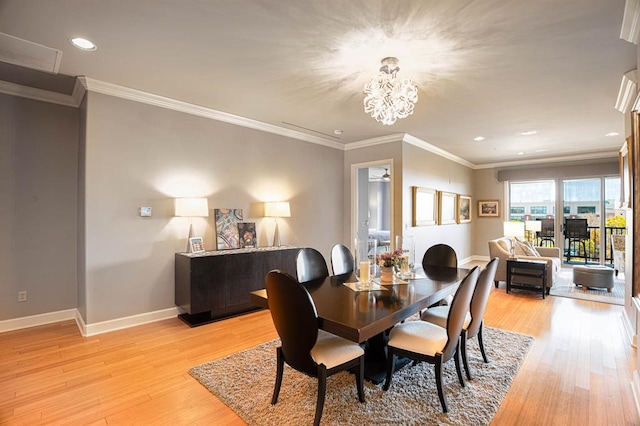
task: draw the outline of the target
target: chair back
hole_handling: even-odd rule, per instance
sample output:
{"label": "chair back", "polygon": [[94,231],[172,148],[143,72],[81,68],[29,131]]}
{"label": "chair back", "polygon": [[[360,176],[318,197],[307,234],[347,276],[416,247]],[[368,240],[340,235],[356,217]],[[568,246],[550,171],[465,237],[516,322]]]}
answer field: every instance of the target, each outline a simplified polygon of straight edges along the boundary
{"label": "chair back", "polygon": [[332,267],[333,275],[337,275],[350,274],[354,271],[355,267],[355,263],[353,255],[347,247],[341,244],[337,244],[332,247],[331,254],[331,263]]}
{"label": "chair back", "polygon": [[312,248],[303,248],[297,253],[296,260],[296,266],[297,280],[300,284],[306,282],[321,278],[326,278],[329,274],[325,259],[320,252]]}
{"label": "chair back", "polygon": [[281,341],[282,350],[286,363],[295,369],[314,377],[317,377],[317,365],[311,356],[310,352],[316,342],[318,333],[318,318],[316,308],[310,295],[304,286],[300,284],[291,276],[279,270],[272,270],[266,274],[265,283],[269,308],[274,324]]}
{"label": "chair back", "polygon": [[567,238],[574,239],[589,239],[588,226],[587,219],[566,219],[565,224],[565,234]]}
{"label": "chair back", "polygon": [[554,219],[541,219],[541,228],[540,235],[544,237],[553,237],[554,235]]}
{"label": "chair back", "polygon": [[472,269],[462,281],[459,286],[450,305],[447,321],[447,330],[448,340],[442,352],[443,354],[442,359],[444,363],[451,358],[454,353],[459,341],[460,336],[466,315],[469,310],[471,300],[481,269],[477,266]]}
{"label": "chair back", "polygon": [[499,258],[493,258],[486,266],[484,270],[480,273],[471,301],[470,309],[471,321],[467,329],[467,337],[469,338],[477,335],[482,323],[485,310],[488,300],[492,285],[494,281],[499,262]]}
{"label": "chair back", "polygon": [[453,248],[445,244],[437,244],[430,247],[424,254],[422,262],[423,269],[427,270],[427,266],[441,266],[457,268],[457,256]]}

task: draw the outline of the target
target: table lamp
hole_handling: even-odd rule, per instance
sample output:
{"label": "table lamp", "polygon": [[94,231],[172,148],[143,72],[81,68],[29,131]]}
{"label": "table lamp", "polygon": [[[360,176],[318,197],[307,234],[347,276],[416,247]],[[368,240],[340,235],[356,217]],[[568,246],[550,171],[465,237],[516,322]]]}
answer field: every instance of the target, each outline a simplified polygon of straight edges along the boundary
{"label": "table lamp", "polygon": [[278,226],[278,217],[290,217],[290,206],[289,202],[265,202],[264,207],[264,217],[273,217],[275,222],[274,234],[273,243],[272,247],[280,247],[280,240]]}
{"label": "table lamp", "polygon": [[204,198],[175,198],[175,217],[189,217],[190,226],[189,229],[189,233],[187,241],[187,253],[191,252],[191,246],[189,240],[190,238],[194,237],[194,234],[192,222],[193,217],[209,217],[208,199]]}
{"label": "table lamp", "polygon": [[535,240],[535,236],[537,232],[541,232],[542,224],[542,222],[538,220],[527,220],[529,221],[525,221],[525,228],[528,234],[528,241],[532,241]]}
{"label": "table lamp", "polygon": [[[509,221],[504,221],[503,224],[503,233],[504,237],[508,237],[512,239],[519,238],[523,239],[525,234],[525,223],[521,222]],[[511,250],[510,252],[512,257],[514,257],[514,248],[512,242]]]}

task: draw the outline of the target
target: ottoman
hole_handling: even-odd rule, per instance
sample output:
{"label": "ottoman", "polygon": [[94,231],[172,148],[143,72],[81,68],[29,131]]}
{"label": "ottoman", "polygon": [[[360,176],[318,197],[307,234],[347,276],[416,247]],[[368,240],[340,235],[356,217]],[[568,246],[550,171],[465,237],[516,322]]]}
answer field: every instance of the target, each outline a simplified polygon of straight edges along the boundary
{"label": "ottoman", "polygon": [[573,267],[573,281],[576,286],[581,285],[586,292],[587,287],[596,288],[606,288],[609,293],[614,286],[614,270],[608,267],[599,265],[577,265]]}

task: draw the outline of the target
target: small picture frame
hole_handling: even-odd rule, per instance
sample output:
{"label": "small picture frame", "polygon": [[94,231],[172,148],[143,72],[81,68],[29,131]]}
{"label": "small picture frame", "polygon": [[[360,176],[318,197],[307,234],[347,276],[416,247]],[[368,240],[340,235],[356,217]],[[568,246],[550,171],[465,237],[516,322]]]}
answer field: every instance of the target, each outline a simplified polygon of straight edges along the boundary
{"label": "small picture frame", "polygon": [[193,238],[189,238],[189,241],[191,253],[201,253],[205,251],[204,247],[203,238],[201,237],[191,237]]}
{"label": "small picture frame", "polygon": [[499,200],[479,200],[478,203],[478,217],[500,217],[500,204]]}
{"label": "small picture frame", "polygon": [[452,224],[456,224],[458,212],[457,207],[457,194],[443,191],[439,191],[439,201],[438,203],[440,207],[439,212],[439,219],[438,223],[441,225]]}
{"label": "small picture frame", "polygon": [[254,222],[238,222],[239,248],[257,248],[257,244],[256,225]]}
{"label": "small picture frame", "polygon": [[464,195],[458,195],[458,206],[457,223],[462,224],[471,222],[472,214],[472,197]]}
{"label": "small picture frame", "polygon": [[436,225],[438,208],[437,191],[433,189],[418,187],[412,187],[413,195],[413,227],[422,226]]}

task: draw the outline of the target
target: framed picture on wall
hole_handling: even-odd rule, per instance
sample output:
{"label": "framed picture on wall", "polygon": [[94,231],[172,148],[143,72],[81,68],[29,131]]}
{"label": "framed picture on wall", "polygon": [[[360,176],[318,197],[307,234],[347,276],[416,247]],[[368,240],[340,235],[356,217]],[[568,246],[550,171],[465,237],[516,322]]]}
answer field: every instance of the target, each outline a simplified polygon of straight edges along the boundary
{"label": "framed picture on wall", "polygon": [[458,201],[457,206],[458,208],[457,223],[470,223],[472,216],[472,199],[470,196],[462,195],[458,195]]}
{"label": "framed picture on wall", "polygon": [[482,200],[478,202],[478,217],[500,217],[500,211],[499,200]]}
{"label": "framed picture on wall", "polygon": [[412,187],[413,197],[413,227],[435,225],[437,222],[437,191],[433,189],[418,187]]}
{"label": "framed picture on wall", "polygon": [[439,191],[439,221],[438,221],[440,225],[453,224],[457,223],[457,217],[458,213],[457,206],[457,194],[443,191]]}

